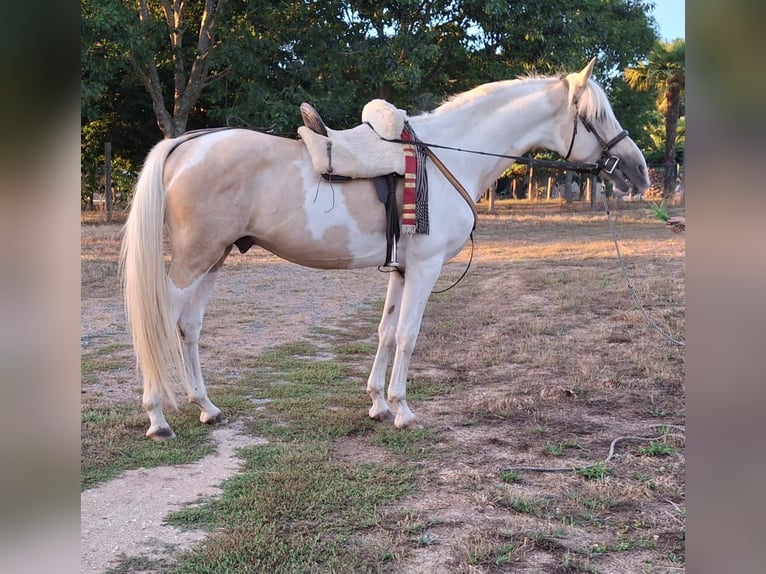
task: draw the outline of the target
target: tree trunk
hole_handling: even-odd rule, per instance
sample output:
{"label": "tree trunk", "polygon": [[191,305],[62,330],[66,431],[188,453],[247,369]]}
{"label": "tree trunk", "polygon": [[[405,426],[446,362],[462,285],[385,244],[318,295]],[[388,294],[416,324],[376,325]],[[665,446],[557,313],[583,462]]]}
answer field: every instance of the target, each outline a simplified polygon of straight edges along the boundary
{"label": "tree trunk", "polygon": [[676,147],[677,130],[680,111],[680,87],[676,84],[671,84],[666,95],[665,127],[666,134],[664,164],[663,183],[663,197],[666,201],[672,199],[674,193],[677,176]]}
{"label": "tree trunk", "polygon": [[105,142],[104,146],[105,160],[104,166],[105,180],[105,189],[104,193],[106,213],[106,222],[112,222],[112,205],[113,201],[112,192],[112,182],[111,159],[111,148],[112,150],[111,142]]}
{"label": "tree trunk", "polygon": [[[176,137],[185,132],[190,113],[198,99],[207,79],[209,68],[209,55],[214,41],[215,25],[215,17],[222,3],[217,0],[206,0],[200,23],[195,56],[187,74],[186,66],[183,56],[183,35],[186,3],[179,0],[161,0],[171,44],[174,85],[171,112],[166,105],[162,85],[154,58],[144,59],[137,53],[133,54],[131,59],[133,66],[143,81],[151,97],[158,125],[166,138]],[[152,17],[147,5],[147,0],[138,0],[140,22],[148,26]]]}

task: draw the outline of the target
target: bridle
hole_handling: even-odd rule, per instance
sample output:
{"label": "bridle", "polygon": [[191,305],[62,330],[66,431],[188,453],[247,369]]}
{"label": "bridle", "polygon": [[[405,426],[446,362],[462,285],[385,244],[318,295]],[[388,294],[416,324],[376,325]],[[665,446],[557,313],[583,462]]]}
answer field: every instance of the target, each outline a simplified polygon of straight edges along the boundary
{"label": "bridle", "polygon": [[589,119],[583,115],[579,113],[579,101],[575,101],[575,115],[573,125],[573,132],[569,148],[564,160],[567,162],[571,154],[577,133],[578,123],[582,122],[588,132],[592,133],[595,136],[601,147],[601,154],[596,163],[597,169],[593,170],[596,174],[602,170],[611,175],[616,168],[620,160],[619,158],[609,153],[612,147],[628,136],[629,132],[624,129],[617,135],[608,141],[603,138]]}

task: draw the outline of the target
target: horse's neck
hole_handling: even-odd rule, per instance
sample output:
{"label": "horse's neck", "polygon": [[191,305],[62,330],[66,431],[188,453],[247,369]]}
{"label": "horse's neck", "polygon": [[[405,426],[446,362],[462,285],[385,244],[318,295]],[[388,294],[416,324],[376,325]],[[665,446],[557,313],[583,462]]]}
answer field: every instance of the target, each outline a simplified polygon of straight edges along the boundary
{"label": "horse's neck", "polygon": [[[463,102],[453,102],[437,113],[412,118],[413,129],[424,142],[468,150],[511,156],[521,156],[530,149],[541,148],[559,151],[561,138],[560,122],[555,115],[562,113],[562,106],[565,96],[563,90],[559,98],[551,98],[551,90],[545,89],[542,84],[536,87],[519,82],[504,82],[488,94],[480,94]],[[433,150],[476,199],[513,163],[513,159],[441,149]]]}

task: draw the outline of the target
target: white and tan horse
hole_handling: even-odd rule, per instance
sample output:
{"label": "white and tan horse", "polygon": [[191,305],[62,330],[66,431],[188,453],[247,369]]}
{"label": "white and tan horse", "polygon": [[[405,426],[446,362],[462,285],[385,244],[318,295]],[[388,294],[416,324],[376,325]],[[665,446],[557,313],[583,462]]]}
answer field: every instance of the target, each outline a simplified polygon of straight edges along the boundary
{"label": "white and tan horse", "polygon": [[[175,383],[184,382],[189,401],[200,406],[202,423],[223,422],[222,412],[209,400],[200,367],[198,345],[204,310],[221,266],[235,244],[241,249],[256,244],[287,260],[309,267],[328,269],[374,268],[385,263],[386,249],[384,206],[378,200],[371,181],[360,180],[334,185],[335,203],[331,211],[314,200],[318,185],[323,186],[302,142],[238,128],[160,141],[149,154],[139,178],[124,234],[121,256],[126,308],[139,370],[144,380],[143,404],[151,423],[146,435],[158,440],[175,437],[163,414],[163,399],[175,407]],[[644,190],[650,184],[643,155],[619,124],[602,89],[591,79],[593,61],[580,72],[561,78],[526,78],[485,84],[453,98],[432,112],[410,118],[410,124],[421,141],[518,157],[534,147],[555,151],[572,161],[593,162],[602,159],[603,174],[615,180],[616,188]],[[420,426],[406,399],[406,377],[426,303],[444,264],[462,249],[474,225],[473,210],[430,160],[428,165],[430,233],[402,236],[397,249],[401,274],[391,272],[383,315],[378,330],[379,344],[366,388],[372,400],[369,416],[380,421],[393,420],[397,428]],[[459,151],[438,149],[438,156],[476,201],[512,162],[514,158],[466,154]],[[170,266],[166,274],[163,250],[164,232],[169,240]],[[387,365],[394,355],[387,397],[384,393]],[[401,182],[396,195],[401,203]]]}

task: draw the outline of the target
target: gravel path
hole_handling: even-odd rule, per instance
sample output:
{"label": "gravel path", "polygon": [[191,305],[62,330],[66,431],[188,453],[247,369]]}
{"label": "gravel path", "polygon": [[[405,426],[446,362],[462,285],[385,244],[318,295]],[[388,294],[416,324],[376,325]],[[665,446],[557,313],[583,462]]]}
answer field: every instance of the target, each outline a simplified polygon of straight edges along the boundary
{"label": "gravel path", "polygon": [[162,522],[169,513],[182,508],[204,497],[209,497],[220,493],[219,484],[236,473],[241,463],[235,453],[236,448],[264,443],[264,440],[239,434],[234,425],[214,430],[213,435],[219,451],[192,464],[138,469],[124,472],[119,478],[81,493],[81,573],[103,573],[112,563],[123,555],[161,558],[169,549],[178,550],[188,549],[206,536],[204,532],[180,530]]}

